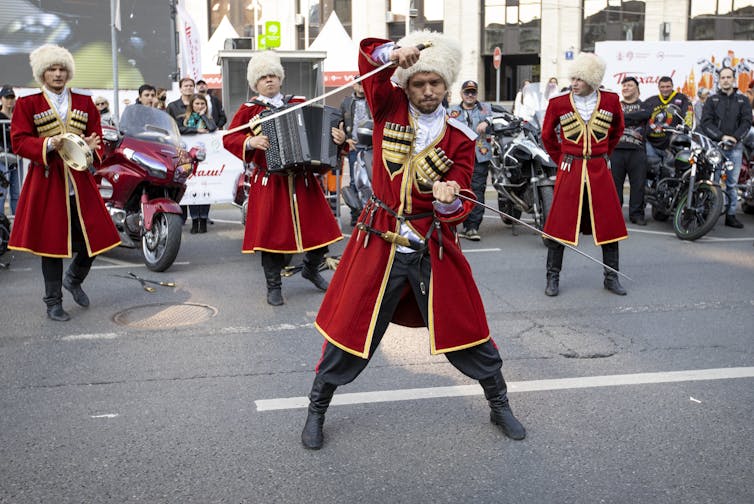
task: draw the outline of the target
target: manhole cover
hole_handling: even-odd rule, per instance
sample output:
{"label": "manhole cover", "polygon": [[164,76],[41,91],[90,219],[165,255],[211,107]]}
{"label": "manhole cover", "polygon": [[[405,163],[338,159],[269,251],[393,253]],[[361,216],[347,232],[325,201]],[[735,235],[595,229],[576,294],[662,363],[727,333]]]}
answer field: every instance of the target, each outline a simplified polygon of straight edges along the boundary
{"label": "manhole cover", "polygon": [[208,320],[216,315],[218,310],[211,306],[199,304],[185,303],[181,304],[161,303],[133,307],[117,313],[113,317],[113,321],[118,324],[137,328],[160,329],[197,324]]}

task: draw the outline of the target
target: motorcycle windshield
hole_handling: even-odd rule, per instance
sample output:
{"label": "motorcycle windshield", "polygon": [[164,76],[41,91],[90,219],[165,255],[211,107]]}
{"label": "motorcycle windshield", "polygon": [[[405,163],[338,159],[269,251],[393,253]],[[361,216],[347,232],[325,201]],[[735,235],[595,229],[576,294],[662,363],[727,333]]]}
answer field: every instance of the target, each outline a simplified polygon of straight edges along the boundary
{"label": "motorcycle windshield", "polygon": [[530,83],[525,86],[522,91],[522,101],[523,105],[518,115],[527,121],[535,125],[541,129],[548,101],[543,95],[541,87],[542,83]]}
{"label": "motorcycle windshield", "polygon": [[172,145],[179,148],[181,144],[179,129],[175,121],[170,115],[163,111],[152,107],[148,107],[140,104],[134,104],[126,107],[121,117],[120,124],[120,130],[122,134],[142,140],[152,141],[160,143]]}

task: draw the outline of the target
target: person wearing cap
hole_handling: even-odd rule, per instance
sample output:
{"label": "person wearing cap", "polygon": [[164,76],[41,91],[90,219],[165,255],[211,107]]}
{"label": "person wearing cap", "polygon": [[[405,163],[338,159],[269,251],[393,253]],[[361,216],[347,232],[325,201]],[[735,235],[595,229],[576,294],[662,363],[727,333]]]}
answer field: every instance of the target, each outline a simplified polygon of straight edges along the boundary
{"label": "person wearing cap", "polygon": [[[484,203],[491,157],[491,148],[486,135],[492,127],[486,120],[492,113],[491,105],[478,101],[478,83],[472,80],[466,80],[461,87],[461,103],[450,107],[449,116],[465,123],[469,128],[477,134],[475,149],[475,160],[471,183],[471,187],[477,200]],[[484,207],[475,205],[463,225],[463,231],[458,235],[472,241],[480,241],[481,237],[478,231],[484,215]]]}
{"label": "person wearing cap", "polygon": [[[345,131],[347,136],[349,169],[350,181],[350,185],[355,189],[355,166],[358,154],[365,151],[367,147],[359,142],[358,129],[363,124],[372,119],[371,113],[367,105],[362,84],[357,82],[352,85],[353,91],[352,95],[346,97],[340,105],[340,110],[343,117]],[[351,211],[351,225],[354,226],[360,212],[353,209]]]}
{"label": "person wearing cap", "polygon": [[9,85],[4,85],[0,90],[0,121],[4,121],[0,124],[0,169],[9,184],[7,188],[0,186],[0,213],[4,213],[5,203],[7,196],[10,196],[9,203],[11,215],[15,215],[20,192],[19,175],[19,161],[17,157],[12,154],[12,149],[10,121],[11,121],[16,102],[16,96],[13,88]]}
{"label": "person wearing cap", "polygon": [[[71,169],[62,159],[60,151],[64,146],[64,132],[80,136],[92,152],[95,168],[101,161],[101,134],[100,115],[90,96],[66,87],[75,72],[74,60],[68,49],[47,43],[30,53],[30,63],[34,77],[41,86],[40,90],[17,100],[11,123],[12,144],[15,153],[30,160],[9,242],[9,248],[28,252],[41,256],[45,290],[44,300],[49,318],[56,321],[67,321],[71,317],[62,307],[62,287],[69,291],[78,305],[86,308],[91,302],[81,286],[96,256],[119,245],[119,235],[104,204],[95,181],[89,170]],[[70,258],[77,252],[63,278],[63,258]]]}
{"label": "person wearing cap", "polygon": [[[447,89],[454,83],[461,60],[460,43],[442,34],[425,31],[410,34],[396,44],[385,39],[369,38],[360,42],[359,69],[362,75],[390,62],[395,63],[363,81],[366,97],[374,118],[374,150],[373,185],[375,197],[361,215],[356,230],[350,238],[314,324],[326,340],[311,389],[308,413],[300,440],[306,449],[320,449],[324,443],[324,416],[337,387],[353,381],[369,363],[391,321],[399,325],[429,328],[431,354],[442,354],[466,376],[479,381],[491,408],[490,418],[509,437],[520,441],[527,433],[510,408],[500,355],[490,335],[482,300],[455,234],[455,225],[467,218],[473,203],[457,198],[459,192],[473,198],[470,184],[474,165],[476,132],[461,121],[449,117],[441,103]],[[428,47],[419,52],[419,43]]]}
{"label": "person wearing cap", "polygon": [[627,76],[622,80],[621,95],[622,93],[621,105],[624,117],[624,131],[610,158],[610,167],[621,207],[623,203],[623,188],[626,176],[628,176],[630,186],[628,215],[631,222],[642,226],[646,225],[644,210],[644,191],[647,173],[647,161],[645,149],[646,130],[650,112],[639,98],[639,82],[634,76]]}
{"label": "person wearing cap", "polygon": [[221,102],[215,95],[211,93],[205,80],[201,79],[196,82],[196,93],[203,95],[207,99],[208,111],[210,116],[219,130],[227,123],[227,118]]}
{"label": "person wearing cap", "polygon": [[[279,147],[270,145],[270,139],[261,133],[261,128],[246,128],[223,136],[224,147],[244,162],[254,164],[248,199],[248,207],[242,249],[243,253],[261,252],[261,261],[266,281],[268,305],[278,306],[283,304],[281,273],[288,254],[305,253],[302,276],[324,292],[328,289],[328,282],[321,276],[319,269],[330,244],[343,239],[340,230],[315,174],[318,169],[312,166],[304,171],[293,174],[267,172],[266,150]],[[303,102],[305,97],[281,94],[281,88],[285,75],[280,59],[276,52],[271,50],[256,53],[247,66],[247,80],[251,90],[259,94],[239,107],[228,129],[248,124],[263,112],[278,109],[286,105]],[[346,136],[342,129],[332,128],[331,135],[335,144],[345,144]]]}
{"label": "person wearing cap", "polygon": [[[570,67],[571,91],[553,97],[549,100],[542,127],[542,139],[545,149],[558,166],[552,206],[543,231],[567,244],[578,245],[579,232],[592,235],[595,245],[601,246],[604,264],[615,270],[619,269],[619,241],[628,237],[621,207],[609,167],[609,157],[620,140],[624,129],[624,118],[619,98],[616,93],[599,88],[605,72],[605,61],[591,53],[580,53]],[[546,296],[557,296],[559,292],[559,275],[562,265],[564,245],[553,240],[546,240],[548,251],[546,266],[547,285],[545,291]],[[620,295],[627,294],[615,272],[605,268],[603,286],[611,292]]]}

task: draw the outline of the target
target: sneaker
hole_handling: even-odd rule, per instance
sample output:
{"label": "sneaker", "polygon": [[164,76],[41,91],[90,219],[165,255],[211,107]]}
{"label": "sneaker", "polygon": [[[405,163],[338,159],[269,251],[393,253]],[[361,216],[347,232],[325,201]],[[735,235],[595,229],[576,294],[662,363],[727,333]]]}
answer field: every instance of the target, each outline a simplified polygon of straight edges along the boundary
{"label": "sneaker", "polygon": [[738,221],[735,215],[733,215],[727,214],[725,220],[725,226],[733,227],[734,228],[740,229],[744,227],[742,223]]}
{"label": "sneaker", "polygon": [[472,229],[465,230],[461,235],[463,237],[471,241],[479,241],[481,240],[481,236],[479,234],[477,230],[472,228]]}

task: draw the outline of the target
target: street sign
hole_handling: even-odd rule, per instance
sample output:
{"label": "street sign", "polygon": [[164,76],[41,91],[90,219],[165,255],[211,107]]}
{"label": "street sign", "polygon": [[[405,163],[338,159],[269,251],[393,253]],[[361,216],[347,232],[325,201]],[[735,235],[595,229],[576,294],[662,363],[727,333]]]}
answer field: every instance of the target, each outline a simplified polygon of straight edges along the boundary
{"label": "street sign", "polygon": [[501,64],[502,56],[501,48],[498,46],[494,48],[493,55],[493,64],[495,70],[499,69]]}
{"label": "street sign", "polygon": [[280,47],[280,21],[267,21],[265,24],[265,40],[267,48]]}

